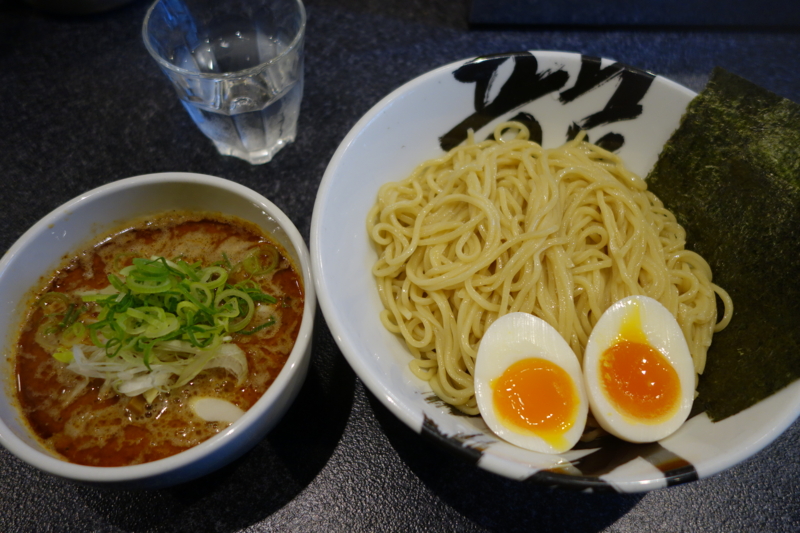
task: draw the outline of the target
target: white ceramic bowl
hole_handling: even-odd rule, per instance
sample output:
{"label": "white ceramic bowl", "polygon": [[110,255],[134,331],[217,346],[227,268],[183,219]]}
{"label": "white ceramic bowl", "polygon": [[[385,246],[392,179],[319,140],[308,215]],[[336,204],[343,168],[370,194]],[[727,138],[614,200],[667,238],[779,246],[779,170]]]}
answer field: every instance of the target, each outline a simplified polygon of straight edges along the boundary
{"label": "white ceramic bowl", "polygon": [[366,234],[366,217],[382,183],[404,179],[420,162],[442,154],[449,136],[457,143],[467,126],[475,127],[477,140],[486,138],[497,123],[525,112],[536,118],[542,129],[542,144],[549,148],[563,144],[573,123],[587,129],[591,142],[625,140],[617,151],[632,170],[646,177],[695,93],[664,78],[608,61],[557,52],[527,52],[452,63],[427,73],[394,91],[370,110],[350,131],[330,162],[320,186],[312,220],[311,237],[312,262],[321,308],[339,347],[360,378],[388,409],[414,430],[439,441],[485,469],[513,479],[527,479],[585,490],[643,491],[707,477],[741,461],[763,448],[793,422],[800,411],[800,382],[740,413],[715,424],[704,414],[693,417],[679,431],[656,445],[629,445],[619,442],[588,449],[577,449],[558,456],[535,453],[498,441],[479,417],[458,416],[434,400],[430,388],[407,370],[411,356],[401,340],[383,328],[378,316],[382,308],[371,271],[377,256]]}
{"label": "white ceramic bowl", "polygon": [[[0,397],[0,443],[20,459],[45,472],[82,483],[130,488],[153,488],[176,484],[204,475],[234,460],[260,441],[285,413],[303,384],[309,364],[316,299],[306,244],[290,219],[271,202],[254,191],[225,179],[189,173],[162,173],[124,179],[105,185],[81,195],[53,211],[28,230],[6,253],[0,262],[0,299],[5,309],[12,310],[0,324],[0,338],[5,356],[2,369],[5,387]],[[300,271],[305,288],[305,307],[297,341],[284,367],[272,385],[249,411],[225,430],[197,446],[171,457],[139,465],[120,467],[93,467],[68,463],[55,457],[43,449],[21,418],[14,401],[12,361],[9,357],[31,290],[60,263],[65,255],[76,252],[96,236],[117,226],[125,220],[171,209],[198,209],[233,215],[252,222],[271,234],[293,258]]]}

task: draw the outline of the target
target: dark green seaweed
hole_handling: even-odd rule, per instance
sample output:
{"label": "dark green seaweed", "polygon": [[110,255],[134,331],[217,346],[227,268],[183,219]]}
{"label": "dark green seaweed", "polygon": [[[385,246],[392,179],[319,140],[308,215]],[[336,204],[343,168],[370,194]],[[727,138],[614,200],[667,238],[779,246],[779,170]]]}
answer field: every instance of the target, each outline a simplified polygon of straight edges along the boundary
{"label": "dark green seaweed", "polygon": [[714,282],[728,291],[734,302],[734,317],[728,328],[714,336],[705,371],[701,377],[694,412],[706,411],[712,420],[720,420],[737,413],[780,390],[800,376],[800,106],[719,68],[714,70],[706,87],[691,103],[679,126],[664,148],[657,163],[648,178],[649,188],[673,211],[687,232],[688,246],[706,258],[713,269]]}

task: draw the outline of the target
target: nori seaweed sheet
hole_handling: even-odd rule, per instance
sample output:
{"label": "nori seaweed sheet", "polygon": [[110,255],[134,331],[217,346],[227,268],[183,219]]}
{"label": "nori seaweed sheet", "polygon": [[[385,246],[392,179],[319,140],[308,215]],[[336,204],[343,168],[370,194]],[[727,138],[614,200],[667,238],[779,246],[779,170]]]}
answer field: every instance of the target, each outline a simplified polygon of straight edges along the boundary
{"label": "nori seaweed sheet", "polygon": [[648,180],[648,186],[676,216],[687,232],[687,247],[701,254],[711,264],[715,283],[727,290],[734,302],[734,315],[729,327],[714,336],[705,371],[700,378],[693,414],[705,411],[712,420],[720,420],[737,413],[781,389],[800,377],[800,106],[717,67],[705,88],[690,104],[678,128],[665,146]]}

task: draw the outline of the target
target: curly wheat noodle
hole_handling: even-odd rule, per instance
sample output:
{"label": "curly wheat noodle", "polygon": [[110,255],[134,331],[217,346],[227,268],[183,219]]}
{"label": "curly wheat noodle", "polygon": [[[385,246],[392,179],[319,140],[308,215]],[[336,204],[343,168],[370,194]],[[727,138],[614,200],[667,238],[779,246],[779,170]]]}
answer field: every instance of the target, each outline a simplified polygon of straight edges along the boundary
{"label": "curly wheat noodle", "polygon": [[[684,333],[698,374],[702,373],[713,332],[725,328],[732,315],[732,301],[725,291],[712,283],[711,269],[700,255],[685,249],[685,232],[656,196],[646,190],[646,182],[625,168],[618,156],[583,141],[583,134],[559,148],[546,150],[530,140],[526,126],[512,121],[496,126],[494,139],[476,143],[471,133],[467,142],[439,158],[422,163],[407,179],[382,186],[367,221],[367,230],[380,255],[373,268],[384,309],[379,317],[388,330],[402,336],[414,357],[409,368],[418,377],[427,381],[438,398],[468,414],[478,414],[472,377],[478,346],[485,331],[499,316],[520,310],[543,318],[560,332],[581,360],[592,327],[609,306],[628,295],[643,294],[659,300],[676,317]],[[716,294],[724,305],[724,316],[717,324]],[[515,138],[508,138],[508,130],[517,132]]]}

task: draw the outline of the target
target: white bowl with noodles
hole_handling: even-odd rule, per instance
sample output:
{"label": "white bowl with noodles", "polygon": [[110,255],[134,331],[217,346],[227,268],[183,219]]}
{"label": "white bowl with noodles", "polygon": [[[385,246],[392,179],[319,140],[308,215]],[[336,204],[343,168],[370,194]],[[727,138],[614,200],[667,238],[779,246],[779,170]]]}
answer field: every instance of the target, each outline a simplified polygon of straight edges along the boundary
{"label": "white bowl with noodles", "polygon": [[[253,190],[225,179],[198,174],[171,172],[122,179],[84,193],[51,212],[23,234],[0,260],[0,299],[9,311],[0,325],[0,337],[3,343],[3,392],[0,396],[0,443],[21,460],[47,473],[84,484],[125,488],[157,488],[184,482],[212,472],[239,457],[260,441],[282,417],[298,393],[306,377],[310,356],[312,332],[316,301],[308,251],[304,240],[290,219],[274,204]],[[40,276],[50,275],[65,257],[78,252],[95,238],[129,220],[174,209],[211,211],[234,216],[256,225],[281,245],[291,257],[304,284],[305,303],[298,336],[286,363],[270,387],[243,416],[208,440],[175,455],[159,460],[130,466],[108,467],[86,466],[67,462],[48,452],[34,436],[18,410],[14,379],[13,348],[25,310],[33,295],[32,290],[41,283]]]}
{"label": "white bowl with noodles", "polygon": [[409,370],[412,355],[402,339],[386,329],[379,318],[383,308],[372,269],[379,256],[367,233],[367,217],[383,184],[403,180],[422,162],[439,156],[465,140],[471,128],[477,141],[485,140],[500,122],[521,118],[545,149],[560,147],[579,130],[586,130],[590,141],[620,155],[629,170],[645,178],[695,93],[667,79],[605,59],[591,58],[571,53],[534,51],[477,58],[448,64],[408,82],[375,105],[350,131],[330,161],[320,186],[312,218],[311,239],[312,262],[320,306],[340,350],[371,392],[395,415],[415,431],[441,443],[485,470],[510,478],[591,491],[640,492],[708,477],[753,455],[785,430],[800,414],[800,383],[796,383],[728,419],[712,423],[704,412],[691,418],[674,434],[654,444],[632,444],[613,439],[591,442],[556,456],[521,449],[496,438],[479,416],[464,416],[438,399],[428,384]]}

